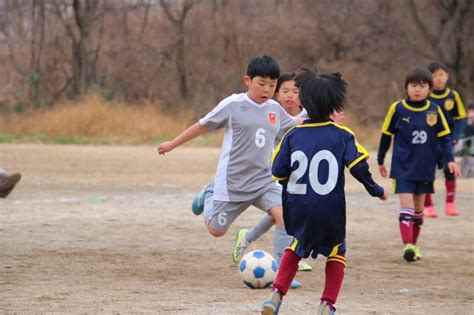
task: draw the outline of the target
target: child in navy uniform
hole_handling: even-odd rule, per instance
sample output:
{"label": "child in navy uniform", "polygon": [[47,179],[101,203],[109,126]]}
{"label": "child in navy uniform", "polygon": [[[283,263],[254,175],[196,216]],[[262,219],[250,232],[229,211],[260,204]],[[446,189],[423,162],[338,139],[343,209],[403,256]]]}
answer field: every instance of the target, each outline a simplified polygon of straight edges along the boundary
{"label": "child in navy uniform", "polygon": [[[448,68],[439,63],[431,63],[428,67],[433,76],[433,90],[428,99],[440,106],[442,110],[451,131],[451,139],[454,146],[458,141],[463,128],[466,117],[466,112],[459,93],[447,87],[449,76]],[[455,216],[459,214],[458,210],[455,205],[455,197],[456,183],[455,176],[446,168],[444,168],[446,195],[445,213],[449,216]],[[428,217],[438,217],[432,201],[431,194],[427,193],[425,197],[424,214]],[[445,164],[442,158],[442,152],[438,146],[438,155],[439,163],[442,168]]]}
{"label": "child in navy uniform", "polygon": [[418,67],[408,73],[405,82],[408,98],[394,103],[391,105],[383,124],[378,156],[379,169],[382,177],[387,177],[387,171],[384,165],[384,158],[390,146],[392,136],[394,136],[394,144],[390,175],[393,180],[395,188],[395,193],[399,195],[400,202],[399,217],[400,232],[404,246],[403,256],[408,263],[422,258],[417,242],[423,221],[424,200],[425,194],[434,192],[433,184],[437,160],[437,147],[441,146],[448,169],[454,176],[459,176],[459,169],[454,161],[450,135],[450,128],[440,107],[427,99],[430,93],[433,83],[431,72],[426,68]]}
{"label": "child in navy uniform", "polygon": [[335,310],[334,306],[342,283],[346,263],[345,254],[345,216],[344,167],[349,168],[351,174],[361,182],[372,196],[385,200],[387,196],[384,189],[373,181],[366,160],[369,154],[356,140],[352,131],[346,127],[334,123],[329,116],[335,111],[339,112],[344,108],[346,84],[339,73],[333,74],[320,74],[313,70],[306,69],[297,75],[295,80],[299,89],[299,97],[303,106],[307,110],[309,117],[303,124],[288,131],[274,152],[272,170],[273,178],[281,183],[283,187],[282,201],[285,226],[288,234],[294,237],[292,245],[285,250],[270,296],[263,304],[261,310],[261,314],[276,314],[298,268],[299,261],[310,256],[314,258],[321,254],[327,257],[325,286],[317,314],[333,314]]}

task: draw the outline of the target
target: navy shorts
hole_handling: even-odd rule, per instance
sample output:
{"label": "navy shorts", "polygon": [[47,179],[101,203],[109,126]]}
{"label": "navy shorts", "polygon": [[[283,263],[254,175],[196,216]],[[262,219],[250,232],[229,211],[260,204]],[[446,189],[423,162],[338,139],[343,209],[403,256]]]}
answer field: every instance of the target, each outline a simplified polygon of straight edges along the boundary
{"label": "navy shorts", "polygon": [[314,248],[310,250],[304,248],[300,242],[294,237],[292,244],[288,248],[296,253],[299,257],[304,258],[308,258],[310,255],[314,260],[320,254],[328,258],[338,255],[344,254],[346,250],[346,243],[345,239],[342,243],[335,246],[321,246],[315,250]]}
{"label": "navy shorts", "polygon": [[434,193],[434,188],[433,181],[413,181],[407,180],[393,179],[393,186],[395,194],[404,193],[411,193],[417,195],[428,193]]}

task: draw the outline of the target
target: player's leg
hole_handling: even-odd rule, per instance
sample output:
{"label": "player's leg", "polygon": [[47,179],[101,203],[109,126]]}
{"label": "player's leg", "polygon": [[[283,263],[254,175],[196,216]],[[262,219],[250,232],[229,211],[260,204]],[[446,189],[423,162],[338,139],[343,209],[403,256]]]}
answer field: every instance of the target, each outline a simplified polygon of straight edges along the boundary
{"label": "player's leg", "polygon": [[434,206],[431,193],[427,193],[425,197],[424,204],[424,213],[426,216],[427,217],[435,218],[437,217],[437,213],[434,207]]}
{"label": "player's leg", "polygon": [[445,177],[446,195],[445,213],[449,216],[456,216],[459,214],[458,210],[455,205],[456,180],[455,176],[452,172],[451,174],[447,166],[444,170]]}
{"label": "player's leg", "polygon": [[410,262],[415,261],[415,248],[413,244],[413,216],[415,212],[414,195],[417,186],[417,182],[401,180],[396,179],[398,180],[394,180],[395,189],[395,193],[399,195],[400,204],[399,213],[399,225],[402,241],[404,245],[404,251],[403,256],[406,261]]}
{"label": "player's leg", "polygon": [[259,222],[249,230],[243,229],[238,230],[236,238],[236,243],[232,255],[234,263],[238,263],[244,255],[246,250],[251,243],[259,238],[271,228],[274,224],[274,220],[269,214],[265,214]]}
{"label": "player's leg", "polygon": [[[255,201],[254,205],[258,208],[264,210],[268,212],[275,222],[274,247],[274,256],[279,265],[282,258],[286,248],[292,243],[293,237],[287,234],[284,226],[283,217],[283,209],[281,203],[281,188],[274,186],[270,186],[270,188]],[[301,287],[301,283],[295,279],[290,286],[293,288],[297,288]]]}
{"label": "player's leg", "polygon": [[320,310],[326,310],[327,313],[321,312],[321,314],[333,314],[335,311],[334,303],[335,305],[344,277],[344,271],[346,266],[345,249],[345,242],[340,245],[335,247],[334,248],[329,255],[326,263],[325,272],[325,285],[323,293],[321,299],[321,303],[317,314],[320,314],[319,309]]}
{"label": "player's leg", "polygon": [[283,298],[287,293],[294,278],[297,272],[298,268],[298,263],[301,259],[299,255],[291,248],[287,248],[283,257],[275,280],[273,284],[271,292],[269,298],[263,302],[261,309],[261,314],[277,314]]}
{"label": "player's leg", "polygon": [[420,194],[416,195],[415,193],[414,197],[415,211],[413,215],[413,243],[415,251],[415,259],[418,260],[422,258],[420,248],[417,242],[421,231],[421,227],[423,223],[424,213],[424,195],[426,194]]}
{"label": "player's leg", "polygon": [[214,183],[211,182],[204,187],[194,198],[192,202],[192,212],[196,215],[200,215],[204,210],[205,206],[206,196],[208,199],[210,198],[212,204],[212,199],[214,191]]}
{"label": "player's leg", "polygon": [[0,169],[0,198],[6,198],[11,192],[16,185],[20,180],[21,178],[21,174],[19,173],[14,173],[10,175],[6,175],[8,174],[2,169]]}
{"label": "player's leg", "polygon": [[216,237],[224,236],[231,225],[240,214],[251,205],[251,201],[237,202],[232,202],[220,201],[212,200],[212,208],[210,203],[206,197],[206,204],[204,212],[205,223],[207,227],[210,234]]}

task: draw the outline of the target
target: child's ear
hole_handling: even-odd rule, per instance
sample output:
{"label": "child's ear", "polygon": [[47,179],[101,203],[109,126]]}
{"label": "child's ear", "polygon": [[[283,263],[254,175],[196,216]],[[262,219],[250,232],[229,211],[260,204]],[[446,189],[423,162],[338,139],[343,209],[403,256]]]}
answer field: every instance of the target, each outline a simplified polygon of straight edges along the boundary
{"label": "child's ear", "polygon": [[251,80],[250,76],[246,75],[244,75],[243,80],[244,84],[248,87],[250,87],[251,81]]}

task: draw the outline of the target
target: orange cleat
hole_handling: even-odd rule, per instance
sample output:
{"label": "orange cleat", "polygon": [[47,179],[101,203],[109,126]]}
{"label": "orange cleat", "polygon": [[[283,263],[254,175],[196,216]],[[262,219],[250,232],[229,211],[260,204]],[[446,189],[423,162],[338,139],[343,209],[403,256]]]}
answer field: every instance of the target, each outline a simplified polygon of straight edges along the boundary
{"label": "orange cleat", "polygon": [[445,211],[446,215],[451,216],[455,216],[459,215],[458,209],[455,206],[453,202],[447,202],[445,206]]}
{"label": "orange cleat", "polygon": [[437,214],[435,208],[433,206],[429,206],[424,208],[424,214],[426,217],[435,218],[437,217]]}

